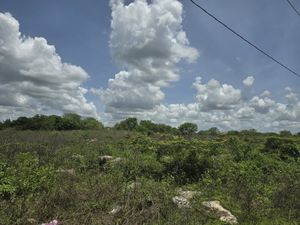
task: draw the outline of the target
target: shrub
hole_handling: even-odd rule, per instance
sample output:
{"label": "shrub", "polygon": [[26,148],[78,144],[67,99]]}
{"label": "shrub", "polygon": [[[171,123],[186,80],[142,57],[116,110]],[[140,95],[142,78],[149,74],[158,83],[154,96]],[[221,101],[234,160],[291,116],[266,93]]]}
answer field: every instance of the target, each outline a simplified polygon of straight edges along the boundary
{"label": "shrub", "polygon": [[300,152],[296,145],[293,141],[289,139],[277,138],[271,137],[273,138],[268,138],[265,144],[264,151],[264,152],[271,153],[275,153],[279,155],[281,159],[287,159],[287,157],[297,158],[300,156]]}
{"label": "shrub", "polygon": [[207,158],[200,158],[195,149],[193,149],[188,151],[175,154],[174,158],[170,158],[170,161],[164,160],[166,168],[165,173],[171,175],[174,179],[176,184],[183,184],[197,182],[201,179],[205,172],[209,169],[210,165],[210,164]]}
{"label": "shrub", "polygon": [[53,168],[49,167],[44,167],[39,165],[39,159],[35,156],[30,153],[19,153],[16,157],[16,159],[13,165],[9,166],[2,163],[0,175],[1,179],[0,188],[0,195],[7,197],[13,195],[25,195],[40,190],[47,190],[52,184],[54,180],[54,172]]}
{"label": "shrub", "polygon": [[0,162],[0,197],[7,198],[12,195],[16,192],[16,189],[14,185],[13,184],[13,180],[10,178],[12,177],[7,176],[7,171],[8,167],[6,163],[2,162]]}

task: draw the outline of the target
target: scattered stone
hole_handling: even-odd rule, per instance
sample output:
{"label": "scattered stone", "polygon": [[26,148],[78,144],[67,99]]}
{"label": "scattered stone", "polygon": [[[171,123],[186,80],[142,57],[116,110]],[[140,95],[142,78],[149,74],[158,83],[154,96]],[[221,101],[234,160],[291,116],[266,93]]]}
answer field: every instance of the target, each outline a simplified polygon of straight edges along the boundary
{"label": "scattered stone", "polygon": [[190,205],[190,201],[187,199],[183,197],[179,196],[176,196],[172,198],[173,203],[177,205],[179,209],[180,208],[188,208],[192,207]]}
{"label": "scattered stone", "polygon": [[113,156],[107,155],[103,155],[105,156],[100,156],[100,160],[105,161],[109,161],[113,163],[115,163],[119,162],[123,160],[124,159],[120,157],[114,158]]}
{"label": "scattered stone", "polygon": [[60,169],[55,172],[67,174],[74,176],[76,175],[76,173],[74,169]]}
{"label": "scattered stone", "polygon": [[190,200],[196,195],[201,193],[198,191],[184,191],[180,190],[178,191],[179,195],[180,196],[176,196],[172,198],[173,202],[174,203],[180,208],[190,208]]}
{"label": "scattered stone", "polygon": [[123,191],[124,193],[137,190],[137,189],[141,187],[142,184],[139,182],[133,182],[129,184],[124,187],[123,186]]}
{"label": "scattered stone", "polygon": [[127,190],[133,190],[138,188],[141,187],[141,183],[139,182],[133,182],[127,186]]}
{"label": "scattered stone", "polygon": [[223,207],[220,203],[219,201],[204,201],[206,202],[202,202],[202,204],[211,215],[217,218],[221,221],[231,224],[238,224],[237,218],[228,210],[224,208]]}
{"label": "scattered stone", "polygon": [[189,200],[190,200],[196,195],[202,194],[198,191],[179,191],[180,196],[181,196]]}
{"label": "scattered stone", "polygon": [[33,218],[28,218],[27,220],[29,224],[37,224],[37,221]]}
{"label": "scattered stone", "polygon": [[101,156],[100,159],[100,160],[107,161],[113,160],[113,157],[109,155],[103,155],[105,156]]}
{"label": "scattered stone", "polygon": [[111,163],[118,163],[124,160],[120,157],[118,157],[116,158],[111,160]]}
{"label": "scattered stone", "polygon": [[91,139],[89,139],[88,142],[91,143],[96,142],[98,140],[95,138]]}
{"label": "scattered stone", "polygon": [[100,156],[99,163],[99,165],[103,167],[103,169],[106,169],[110,167],[108,166],[113,166],[115,164],[121,163],[123,160],[124,159],[119,157],[115,158],[113,156],[107,155],[103,155],[105,156]]}
{"label": "scattered stone", "polygon": [[71,158],[81,160],[84,158],[82,155],[78,154],[73,154],[71,157]]}
{"label": "scattered stone", "polygon": [[122,210],[122,207],[120,206],[116,206],[116,207],[112,209],[109,213],[109,214],[114,215],[118,213]]}
{"label": "scattered stone", "polygon": [[58,221],[57,220],[53,220],[48,223],[44,223],[40,225],[58,225]]}

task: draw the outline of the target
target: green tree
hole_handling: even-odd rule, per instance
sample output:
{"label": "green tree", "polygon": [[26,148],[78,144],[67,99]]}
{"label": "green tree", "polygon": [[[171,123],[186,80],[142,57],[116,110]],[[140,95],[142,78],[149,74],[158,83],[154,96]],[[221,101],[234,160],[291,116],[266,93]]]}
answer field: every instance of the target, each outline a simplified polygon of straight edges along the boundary
{"label": "green tree", "polygon": [[58,130],[77,130],[81,128],[81,117],[79,115],[72,113],[67,113],[69,114],[64,114],[62,118],[57,125]]}
{"label": "green tree", "polygon": [[52,117],[54,116],[37,115],[33,116],[35,117],[30,118],[30,126],[28,126],[28,129],[35,130],[54,130],[55,128],[55,122],[56,120]]}
{"label": "green tree", "polygon": [[292,140],[288,139],[281,138],[277,138],[271,137],[273,138],[268,138],[265,144],[264,151],[264,152],[271,153],[278,153],[281,159],[285,159],[288,157],[299,158],[300,156],[300,152],[296,145]]}
{"label": "green tree", "polygon": [[67,119],[71,121],[75,124],[78,124],[78,126],[81,122],[81,118],[78,114],[72,113],[67,113],[62,116],[64,117],[62,118]]}
{"label": "green tree", "polygon": [[165,124],[156,124],[149,120],[141,120],[137,129],[137,131],[149,134],[154,133],[162,133],[177,134],[178,132],[178,130],[177,129]]}
{"label": "green tree", "polygon": [[185,123],[184,123],[178,127],[178,129],[181,135],[191,135],[196,133],[198,129],[198,128],[197,124],[187,122]]}
{"label": "green tree", "polygon": [[83,119],[82,122],[82,129],[92,130],[96,130],[100,129],[104,127],[103,124],[94,118],[90,117]]}
{"label": "green tree", "polygon": [[155,125],[152,121],[148,120],[141,120],[139,124],[137,129],[139,132],[148,133],[154,132],[155,126]]}
{"label": "green tree", "polygon": [[4,128],[8,128],[12,126],[12,123],[10,119],[8,119],[3,122]]}
{"label": "green tree", "polygon": [[20,117],[18,118],[12,122],[11,126],[12,124],[12,128],[13,127],[19,130],[25,130],[30,128],[31,120],[29,118],[25,117]]}
{"label": "green tree", "polygon": [[282,130],[282,132],[281,130],[279,134],[281,135],[279,136],[292,136],[292,133],[290,131],[286,130]]}
{"label": "green tree", "polygon": [[135,130],[138,126],[138,123],[136,118],[128,118],[124,120],[116,124],[115,124],[114,128],[118,130],[127,130],[131,131]]}
{"label": "green tree", "polygon": [[218,128],[217,127],[213,127],[209,129],[208,128],[207,133],[210,135],[216,135],[220,134],[220,132]]}

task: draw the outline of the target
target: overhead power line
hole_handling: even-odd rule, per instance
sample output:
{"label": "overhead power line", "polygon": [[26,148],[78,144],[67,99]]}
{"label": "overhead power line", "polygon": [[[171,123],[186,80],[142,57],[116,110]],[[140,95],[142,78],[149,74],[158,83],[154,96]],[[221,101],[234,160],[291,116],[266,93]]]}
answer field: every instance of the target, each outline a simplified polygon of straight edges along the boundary
{"label": "overhead power line", "polygon": [[263,50],[251,42],[246,38],[241,35],[217,18],[212,14],[205,9],[199,4],[194,1],[195,0],[190,0],[194,5],[200,9],[209,16],[215,20],[227,29],[237,36],[260,52],[273,61],[290,72],[294,75],[298,77],[300,77],[300,74],[296,72],[292,69],[285,65]]}
{"label": "overhead power line", "polygon": [[286,0],[291,7],[296,13],[296,15],[297,13],[299,17],[300,15],[300,13],[290,0]]}

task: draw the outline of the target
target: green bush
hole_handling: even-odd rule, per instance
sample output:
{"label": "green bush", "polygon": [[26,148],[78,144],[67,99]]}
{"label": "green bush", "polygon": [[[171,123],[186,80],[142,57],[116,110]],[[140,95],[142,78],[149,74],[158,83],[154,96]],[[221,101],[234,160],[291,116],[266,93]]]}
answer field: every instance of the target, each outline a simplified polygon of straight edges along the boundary
{"label": "green bush", "polygon": [[280,138],[271,137],[273,138],[268,138],[266,141],[264,149],[264,152],[271,153],[275,153],[279,155],[281,159],[287,159],[287,157],[298,158],[299,158],[300,154],[300,152],[293,140]]}
{"label": "green bush", "polygon": [[[0,224],[7,225],[41,224],[56,218],[60,223],[76,225],[89,224],[222,224],[218,219],[208,216],[202,206],[202,201],[219,200],[223,206],[234,214],[241,225],[290,224],[297,224],[300,219],[299,208],[300,189],[299,164],[297,153],[300,142],[299,136],[284,137],[273,133],[263,134],[252,131],[234,133],[230,135],[221,133],[217,135],[205,134],[199,135],[193,134],[191,139],[184,137],[158,131],[150,135],[127,131],[118,131],[114,129],[102,129],[90,131],[17,131],[13,129],[0,130]],[[194,190],[202,193],[191,200],[191,208],[179,208],[172,202],[172,198],[180,194],[180,190]],[[113,156],[99,166],[100,158],[105,155]],[[109,213],[112,209],[118,207],[122,210],[115,214]]]}
{"label": "green bush", "polygon": [[54,169],[48,166],[43,166],[39,165],[39,159],[35,156],[30,153],[18,153],[15,162],[9,166],[2,163],[0,175],[1,179],[0,187],[0,195],[7,197],[14,195],[24,195],[38,191],[47,190],[52,186],[54,179]]}
{"label": "green bush", "polygon": [[0,196],[4,198],[7,198],[11,196],[16,192],[16,188],[13,182],[12,178],[7,175],[8,165],[3,162],[0,162]]}

